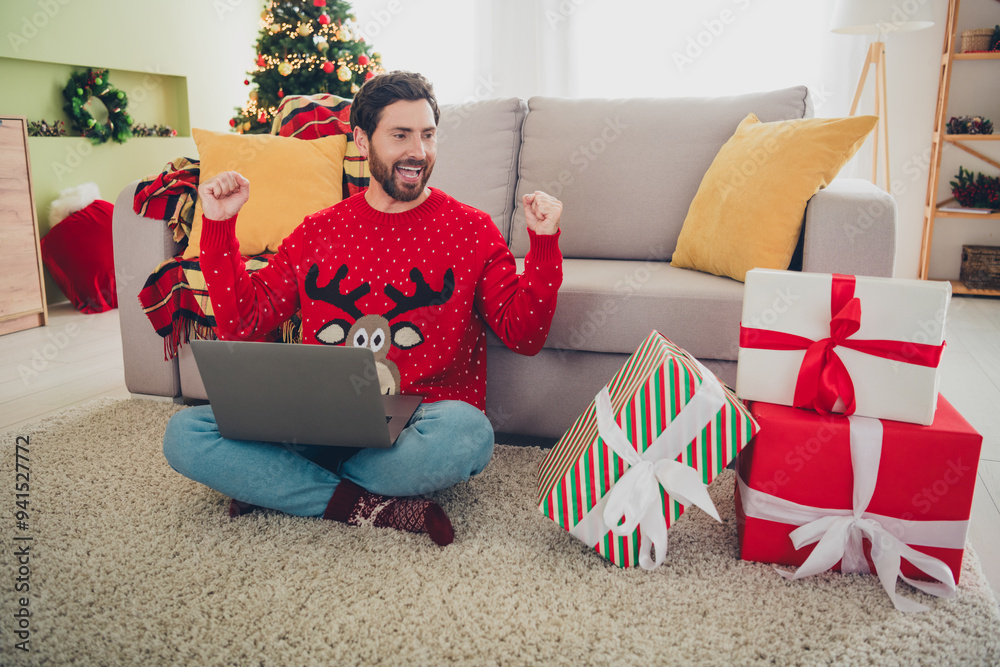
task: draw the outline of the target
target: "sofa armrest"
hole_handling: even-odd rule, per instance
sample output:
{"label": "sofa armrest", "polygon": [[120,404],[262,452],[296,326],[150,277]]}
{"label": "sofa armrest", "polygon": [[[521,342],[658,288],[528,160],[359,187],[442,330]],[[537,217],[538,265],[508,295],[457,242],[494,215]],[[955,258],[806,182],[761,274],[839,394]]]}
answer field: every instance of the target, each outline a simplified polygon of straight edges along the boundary
{"label": "sofa armrest", "polygon": [[113,246],[126,386],[131,393],[173,397],[180,396],[180,383],[177,360],[164,360],[164,340],[154,330],[139,303],[138,296],[147,278],[160,263],[180,252],[180,247],[174,242],[170,231],[164,222],[142,217],[133,212],[133,200],[138,181],[133,181],[122,190],[115,204],[113,216]]}
{"label": "sofa armrest", "polygon": [[806,272],[847,274],[884,277],[892,277],[894,272],[897,228],[897,206],[893,197],[870,182],[862,179],[836,179],[826,188],[821,190],[810,199],[806,210],[802,270]]}

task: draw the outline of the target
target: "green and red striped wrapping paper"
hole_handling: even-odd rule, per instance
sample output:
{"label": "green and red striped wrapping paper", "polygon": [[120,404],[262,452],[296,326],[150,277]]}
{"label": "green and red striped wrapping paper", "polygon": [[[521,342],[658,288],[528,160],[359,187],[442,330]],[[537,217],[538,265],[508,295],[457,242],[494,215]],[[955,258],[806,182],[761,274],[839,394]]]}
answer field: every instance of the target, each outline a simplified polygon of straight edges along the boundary
{"label": "green and red striped wrapping paper", "polygon": [[[652,331],[608,385],[612,408],[619,425],[641,455],[689,402],[702,381],[701,373],[692,357],[657,331]],[[593,401],[543,460],[539,470],[538,501],[541,512],[567,530],[571,530],[610,490],[627,470],[627,464],[608,447],[598,433],[595,405]],[[676,459],[698,470],[706,485],[729,463],[758,430],[758,426],[743,403],[724,385],[726,405]],[[617,537],[609,531],[595,548],[603,556],[620,567],[630,567],[639,564],[639,528],[626,537]],[[683,513],[684,507],[665,493],[662,488],[664,513],[668,527]]]}

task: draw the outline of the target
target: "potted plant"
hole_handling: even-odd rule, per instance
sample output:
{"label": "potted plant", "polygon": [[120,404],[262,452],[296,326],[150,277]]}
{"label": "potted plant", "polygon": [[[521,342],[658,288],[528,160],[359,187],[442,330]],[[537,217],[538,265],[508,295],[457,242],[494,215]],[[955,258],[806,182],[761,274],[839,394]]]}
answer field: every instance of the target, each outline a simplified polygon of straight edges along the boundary
{"label": "potted plant", "polygon": [[956,181],[950,181],[954,198],[964,207],[971,208],[996,209],[1000,208],[1000,177],[993,177],[987,176],[980,172],[974,176],[972,172],[961,167]]}

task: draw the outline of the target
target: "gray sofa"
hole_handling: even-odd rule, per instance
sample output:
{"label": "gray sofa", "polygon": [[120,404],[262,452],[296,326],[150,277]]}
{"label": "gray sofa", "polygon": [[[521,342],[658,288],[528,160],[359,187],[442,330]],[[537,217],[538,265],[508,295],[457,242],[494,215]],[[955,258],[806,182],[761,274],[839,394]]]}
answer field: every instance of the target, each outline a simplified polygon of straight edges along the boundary
{"label": "gray sofa", "polygon": [[[510,352],[491,332],[488,353],[487,412],[497,431],[553,438],[562,434],[653,328],[698,358],[729,384],[734,384],[743,283],[668,265],[689,205],[716,153],[747,114],[753,111],[763,122],[811,116],[808,91],[802,86],[777,91],[731,97],[658,99],[496,99],[442,107],[437,165],[429,184],[489,213],[520,258],[528,246],[520,195],[539,189],[563,200],[561,248],[564,256],[564,278],[548,342],[538,356],[526,357]],[[120,194],[114,212],[114,240],[126,382],[131,393],[205,399],[204,389],[188,347],[183,345],[177,359],[164,361],[163,345],[136,300],[144,280],[157,264],[178,252],[163,224],[135,217],[131,205],[136,183],[131,183]],[[894,267],[896,208],[893,198],[867,181],[839,178],[809,201],[800,247],[801,270],[891,277]]]}

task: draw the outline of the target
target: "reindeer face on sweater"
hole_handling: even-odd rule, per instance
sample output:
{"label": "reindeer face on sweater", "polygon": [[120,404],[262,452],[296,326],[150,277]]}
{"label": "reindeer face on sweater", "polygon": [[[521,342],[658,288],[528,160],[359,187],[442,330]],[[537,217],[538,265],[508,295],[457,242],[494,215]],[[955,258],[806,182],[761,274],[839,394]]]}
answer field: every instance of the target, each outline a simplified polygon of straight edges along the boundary
{"label": "reindeer face on sweater", "polygon": [[349,292],[343,292],[339,286],[350,270],[344,263],[325,287],[317,284],[319,269],[316,264],[311,267],[306,275],[305,290],[309,298],[326,302],[339,308],[355,319],[353,323],[339,317],[321,326],[315,336],[322,344],[339,345],[344,343],[357,347],[366,347],[373,350],[382,394],[397,394],[400,387],[400,373],[395,363],[386,358],[391,348],[408,350],[424,342],[423,334],[417,325],[409,321],[397,320],[399,316],[421,308],[440,305],[448,301],[453,293],[455,283],[453,269],[446,270],[440,290],[433,290],[417,267],[410,270],[410,279],[414,285],[413,294],[408,296],[395,285],[385,285],[384,294],[394,301],[395,306],[384,314],[364,314],[357,305],[358,301],[370,292],[371,286],[367,281]]}

